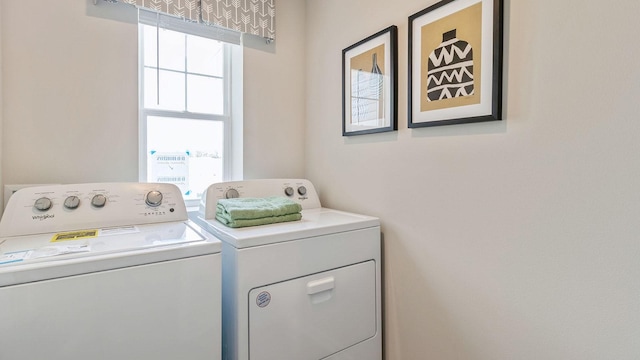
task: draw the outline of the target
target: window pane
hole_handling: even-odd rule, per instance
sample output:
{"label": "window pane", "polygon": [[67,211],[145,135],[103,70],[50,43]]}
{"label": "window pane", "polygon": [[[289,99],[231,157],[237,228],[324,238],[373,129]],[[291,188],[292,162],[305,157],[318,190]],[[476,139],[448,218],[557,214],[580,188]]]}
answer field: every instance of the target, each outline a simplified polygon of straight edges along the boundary
{"label": "window pane", "polygon": [[223,81],[218,78],[214,78],[196,75],[187,75],[187,91],[188,95],[187,106],[187,111],[192,112],[224,115],[224,104]]}
{"label": "window pane", "polygon": [[196,36],[188,35],[187,38],[187,70],[188,72],[221,77],[223,74],[223,43],[213,40]]}
{"label": "window pane", "polygon": [[159,33],[160,39],[159,47],[160,65],[161,68],[181,71],[185,71],[185,34],[164,29],[160,29]]}
{"label": "window pane", "polygon": [[177,73],[160,69],[160,90],[159,95],[157,89],[157,70],[153,69],[145,68],[144,81],[144,99],[146,108],[155,109],[185,111],[185,78],[183,73]]}
{"label": "window pane", "polygon": [[182,190],[185,200],[198,199],[211,183],[223,181],[223,145],[224,126],[222,122],[217,121],[148,116],[147,121],[147,180],[151,182],[168,182],[176,184]]}
{"label": "window pane", "polygon": [[148,66],[157,67],[157,42],[156,40],[157,36],[156,28],[148,25],[143,25],[144,43],[144,65]]}

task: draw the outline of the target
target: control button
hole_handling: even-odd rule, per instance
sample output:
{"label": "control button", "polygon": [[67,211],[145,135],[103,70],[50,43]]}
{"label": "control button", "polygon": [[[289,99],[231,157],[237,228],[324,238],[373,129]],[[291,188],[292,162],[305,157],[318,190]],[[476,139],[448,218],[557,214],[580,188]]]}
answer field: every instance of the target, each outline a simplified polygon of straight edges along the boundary
{"label": "control button", "polygon": [[303,196],[306,195],[307,191],[306,187],[304,186],[299,186],[297,190],[299,195]]}
{"label": "control button", "polygon": [[50,209],[52,205],[52,201],[48,198],[47,197],[44,197],[37,199],[34,204],[34,206],[37,210],[42,211],[46,211]]}
{"label": "control button", "polygon": [[145,202],[148,206],[155,207],[159,206],[162,204],[163,196],[161,192],[156,190],[155,190],[148,192],[145,198]]}
{"label": "control button", "polygon": [[237,198],[239,197],[239,193],[236,189],[230,188],[232,189],[228,189],[225,193],[225,197],[226,199]]}
{"label": "control button", "polygon": [[104,207],[107,201],[107,199],[105,195],[101,194],[98,194],[92,197],[91,203],[92,205],[99,208]]}
{"label": "control button", "polygon": [[80,201],[79,197],[75,196],[70,196],[66,198],[64,202],[64,207],[68,209],[75,209],[80,205]]}
{"label": "control button", "polygon": [[294,189],[292,187],[288,187],[284,189],[284,193],[288,196],[293,196],[294,194]]}

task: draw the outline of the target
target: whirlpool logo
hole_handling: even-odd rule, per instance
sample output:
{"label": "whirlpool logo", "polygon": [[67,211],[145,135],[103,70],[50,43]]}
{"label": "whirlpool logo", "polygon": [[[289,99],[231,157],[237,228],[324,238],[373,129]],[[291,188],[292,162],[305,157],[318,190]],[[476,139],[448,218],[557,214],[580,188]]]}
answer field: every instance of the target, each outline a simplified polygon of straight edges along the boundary
{"label": "whirlpool logo", "polygon": [[56,216],[53,214],[45,214],[43,215],[33,215],[32,218],[34,220],[43,221],[50,218],[54,218]]}

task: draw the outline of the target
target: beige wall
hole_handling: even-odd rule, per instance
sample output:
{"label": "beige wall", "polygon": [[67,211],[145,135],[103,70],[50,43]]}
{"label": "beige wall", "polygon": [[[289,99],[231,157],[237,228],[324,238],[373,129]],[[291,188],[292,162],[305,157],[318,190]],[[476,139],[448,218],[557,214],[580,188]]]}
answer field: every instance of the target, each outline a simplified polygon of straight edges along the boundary
{"label": "beige wall", "polygon": [[2,184],[60,182],[65,183],[99,181],[137,181],[137,42],[135,25],[86,16],[87,8],[92,1],[79,2],[74,0],[29,2],[16,0],[2,0],[2,82],[4,106],[3,117],[4,135],[2,139],[3,159]]}
{"label": "beige wall", "polygon": [[275,54],[267,54],[259,50],[244,48],[244,178],[296,178],[304,176],[304,162],[305,92],[305,2],[300,0],[277,1],[277,39],[275,43]]}
{"label": "beige wall", "polygon": [[[435,2],[416,0],[307,0],[307,87],[306,174],[318,187],[323,205],[380,216],[384,235],[385,269],[385,328],[387,360],[636,359],[640,356],[640,220],[640,192],[637,187],[640,176],[640,77],[638,40],[640,4],[637,0],[622,0],[610,5],[594,0],[505,0],[505,121],[408,130],[407,126],[407,58],[408,16]],[[399,26],[399,131],[347,138],[341,136],[341,49],[393,24]]]}
{"label": "beige wall", "polygon": [[[2,91],[5,105],[2,112],[4,135],[2,139],[2,184],[31,183],[57,183],[138,181],[138,153],[137,30],[135,10],[129,6],[99,1],[97,6],[90,0],[29,1],[17,0],[1,0],[0,30],[2,35]],[[304,80],[304,32],[300,31],[304,20],[304,2],[286,2],[278,3],[278,37],[275,53],[246,48],[244,56],[245,89],[244,106],[244,176],[249,178],[282,176],[303,177]]]}
{"label": "beige wall", "polygon": [[[245,178],[307,176],[316,184],[326,206],[376,215],[382,219],[385,245],[385,328],[387,360],[458,359],[635,359],[640,352],[640,261],[639,223],[640,127],[640,71],[636,65],[640,50],[637,45],[639,2],[622,0],[609,7],[597,0],[536,1],[506,0],[505,69],[505,120],[500,122],[408,130],[406,117],[407,17],[433,3],[415,0],[290,0],[278,2],[278,38],[275,54],[251,49],[245,50]],[[2,111],[2,183],[45,182],[129,181],[137,180],[137,43],[135,25],[97,15],[91,0],[38,1],[37,8],[23,0],[0,0]],[[341,50],[392,23],[399,26],[399,132],[345,138],[341,136]]]}

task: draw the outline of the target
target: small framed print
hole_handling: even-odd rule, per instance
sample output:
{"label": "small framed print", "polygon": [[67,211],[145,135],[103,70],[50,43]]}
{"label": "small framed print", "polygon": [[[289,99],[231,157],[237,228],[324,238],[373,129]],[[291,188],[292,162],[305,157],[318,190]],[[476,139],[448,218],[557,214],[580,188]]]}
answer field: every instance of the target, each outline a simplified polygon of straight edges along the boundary
{"label": "small framed print", "polygon": [[342,55],[343,136],[359,135],[397,130],[397,26],[391,26],[343,50]]}
{"label": "small framed print", "polygon": [[409,17],[409,30],[408,127],[413,128],[498,120],[502,120],[502,98],[503,0],[443,0]]}

